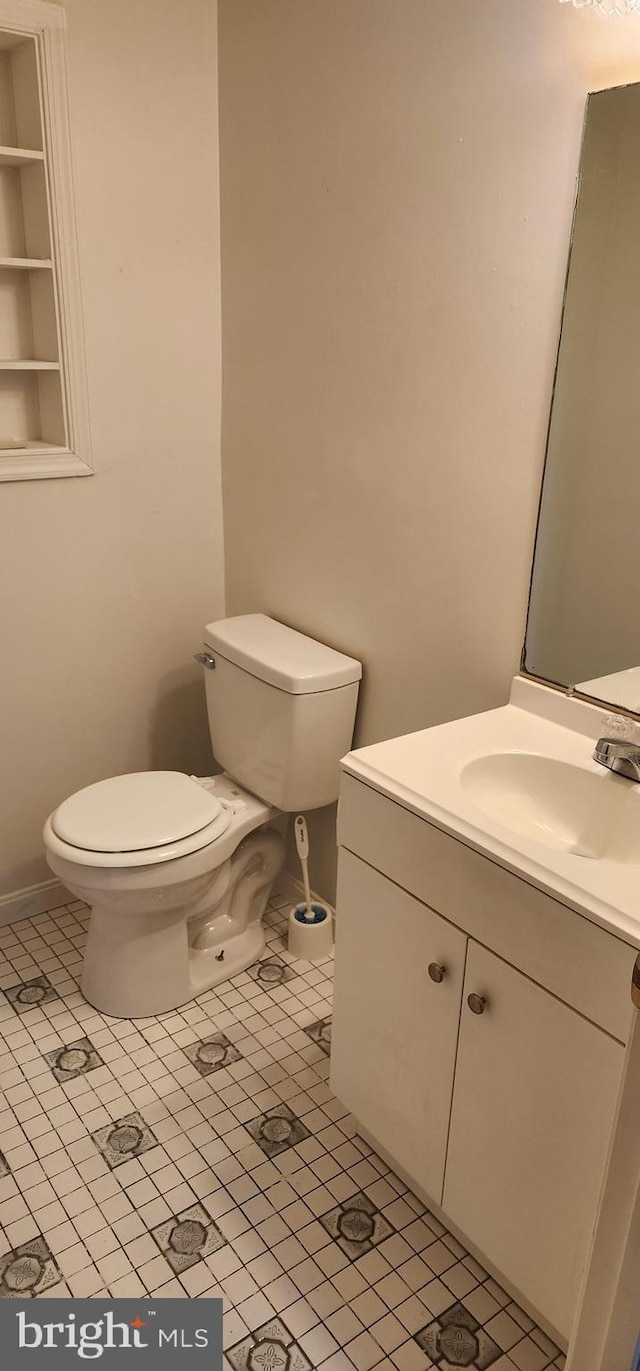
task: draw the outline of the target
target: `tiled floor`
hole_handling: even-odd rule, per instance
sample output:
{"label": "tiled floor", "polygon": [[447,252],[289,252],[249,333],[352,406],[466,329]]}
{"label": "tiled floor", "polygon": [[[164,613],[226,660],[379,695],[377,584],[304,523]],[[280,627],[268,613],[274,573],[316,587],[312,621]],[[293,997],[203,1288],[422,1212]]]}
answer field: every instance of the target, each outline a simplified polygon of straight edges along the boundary
{"label": "tiled floor", "polygon": [[284,914],[273,901],[268,910],[268,949],[262,962],[181,1009],[151,1020],[123,1021],[102,1016],[84,1001],[77,986],[88,912],[79,902],[0,929],[0,1222],[0,1295],[224,1296],[226,1361],[236,1371],[260,1364],[274,1371],[366,1371],[377,1366],[403,1371],[471,1367],[478,1371],[536,1371],[565,1364],[558,1350],[368,1147],[328,1087],[332,961],[314,967],[288,957]]}

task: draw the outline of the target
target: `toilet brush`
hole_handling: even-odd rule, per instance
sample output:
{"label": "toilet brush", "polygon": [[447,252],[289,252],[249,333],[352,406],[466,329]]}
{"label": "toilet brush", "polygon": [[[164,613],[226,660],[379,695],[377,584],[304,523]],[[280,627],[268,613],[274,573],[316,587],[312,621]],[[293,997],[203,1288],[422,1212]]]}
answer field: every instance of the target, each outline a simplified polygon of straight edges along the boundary
{"label": "toilet brush", "polygon": [[309,844],[307,825],[303,815],[298,815],[295,821],[295,837],[297,850],[301,865],[306,904],[305,919],[312,923],[314,916],[311,899],[311,894],[308,870]]}
{"label": "toilet brush", "polygon": [[332,911],[322,903],[312,900],[308,868],[309,842],[306,820],[302,814],[295,818],[294,827],[297,851],[301,864],[305,898],[290,911],[288,944],[289,952],[295,957],[308,961],[320,960],[329,954],[333,945],[333,918]]}

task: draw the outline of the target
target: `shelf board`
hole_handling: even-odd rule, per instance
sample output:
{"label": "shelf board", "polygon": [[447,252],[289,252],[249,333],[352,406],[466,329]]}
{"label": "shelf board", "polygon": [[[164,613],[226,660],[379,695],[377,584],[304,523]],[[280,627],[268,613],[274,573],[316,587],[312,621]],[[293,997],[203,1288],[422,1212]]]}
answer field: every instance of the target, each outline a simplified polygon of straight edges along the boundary
{"label": "shelf board", "polygon": [[31,360],[19,359],[0,359],[0,370],[31,371],[39,371],[60,370],[60,363],[52,361]]}
{"label": "shelf board", "polygon": [[10,147],[0,146],[0,165],[17,167],[31,165],[36,162],[42,162],[45,154],[41,151]]}
{"label": "shelf board", "polygon": [[44,269],[52,269],[52,259],[38,259],[15,257],[0,257],[0,269],[8,268],[21,270]]}
{"label": "shelf board", "polygon": [[68,448],[41,440],[29,439],[21,443],[16,443],[7,447],[2,447],[0,439],[0,458],[15,458],[31,454],[44,455],[57,455],[69,452]]}

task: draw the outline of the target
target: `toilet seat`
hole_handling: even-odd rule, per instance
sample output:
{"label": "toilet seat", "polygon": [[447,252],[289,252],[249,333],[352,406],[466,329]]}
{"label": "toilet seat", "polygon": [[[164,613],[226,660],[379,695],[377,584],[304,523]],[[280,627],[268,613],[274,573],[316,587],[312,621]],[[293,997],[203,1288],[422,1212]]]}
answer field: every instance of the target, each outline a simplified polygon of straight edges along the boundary
{"label": "toilet seat", "polygon": [[231,807],[192,778],[178,772],[158,771],[117,776],[85,788],[64,801],[52,814],[45,825],[45,841],[52,851],[82,865],[98,867],[125,867],[151,865],[195,852],[213,842],[225,832],[231,820]]}

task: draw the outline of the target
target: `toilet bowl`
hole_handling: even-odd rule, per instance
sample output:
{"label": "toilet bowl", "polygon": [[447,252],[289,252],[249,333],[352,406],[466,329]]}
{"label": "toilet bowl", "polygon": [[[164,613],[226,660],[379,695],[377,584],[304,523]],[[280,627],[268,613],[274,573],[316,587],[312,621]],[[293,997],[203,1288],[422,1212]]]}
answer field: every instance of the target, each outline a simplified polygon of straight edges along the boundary
{"label": "toilet bowl", "polygon": [[327,805],[338,797],[339,759],[351,746],[361,664],[260,614],[212,623],[205,631],[205,652],[197,655],[205,667],[206,699],[214,753],[225,772],[203,779],[171,771],[140,772],[99,781],[68,797],[46,820],[43,836],[48,864],[67,888],[91,907],[91,914],[81,982],[85,998],[100,1011],[114,1017],[144,1017],[170,1011],[258,960],[264,948],[263,914],[274,881],[284,864],[288,812]]}
{"label": "toilet bowl", "polygon": [[[46,821],[44,837],[49,865],[65,886],[92,908],[82,975],[82,989],[88,1001],[104,1013],[116,1017],[147,1017],[174,1008],[253,963],[265,948],[262,918],[273,881],[284,864],[286,816],[244,791],[226,776],[196,780],[177,773],[139,773],[112,779],[108,802],[117,805],[150,796],[155,781],[166,784],[170,778],[201,789],[219,805],[219,818],[196,832],[157,845],[116,852],[97,851],[62,839],[59,828],[77,838],[81,835],[67,822],[64,805]],[[103,781],[72,798],[102,799],[98,792],[111,783]],[[137,842],[135,824],[131,823],[131,842]]]}

